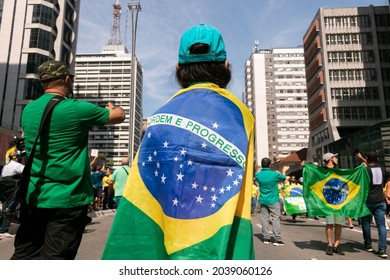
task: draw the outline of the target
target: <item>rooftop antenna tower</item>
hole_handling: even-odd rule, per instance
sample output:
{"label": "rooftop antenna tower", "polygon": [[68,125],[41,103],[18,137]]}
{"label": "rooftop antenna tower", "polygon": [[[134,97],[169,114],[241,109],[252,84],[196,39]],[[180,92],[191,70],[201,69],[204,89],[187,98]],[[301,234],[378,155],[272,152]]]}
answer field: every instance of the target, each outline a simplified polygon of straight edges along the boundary
{"label": "rooftop antenna tower", "polygon": [[256,52],[254,53],[258,52],[259,41],[257,40],[255,40],[255,47],[253,48],[253,52]]}
{"label": "rooftop antenna tower", "polygon": [[121,45],[122,43],[120,35],[120,25],[121,7],[120,2],[121,1],[117,0],[115,2],[115,4],[113,4],[113,22],[111,30],[110,39],[109,37],[108,45]]}

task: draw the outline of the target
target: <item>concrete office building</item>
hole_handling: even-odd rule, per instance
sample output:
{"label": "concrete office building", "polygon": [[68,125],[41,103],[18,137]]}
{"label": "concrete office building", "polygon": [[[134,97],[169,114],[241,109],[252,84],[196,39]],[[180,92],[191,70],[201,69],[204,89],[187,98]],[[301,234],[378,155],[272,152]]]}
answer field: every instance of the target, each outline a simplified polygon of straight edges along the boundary
{"label": "concrete office building", "polygon": [[[136,61],[136,69],[135,74],[136,80],[136,84],[135,96],[130,97],[131,77],[131,68],[133,65],[131,59],[131,54],[128,53],[124,45],[106,45],[101,53],[81,54],[77,54],[76,59],[74,93],[76,99],[88,101],[104,107],[107,102],[111,102],[115,105],[121,106],[126,111],[126,118],[124,122],[120,124],[94,128],[90,131],[89,146],[92,149],[98,149],[100,154],[105,155],[108,161],[112,160],[115,165],[119,165],[122,158],[132,155],[134,156],[137,151],[141,141],[142,133],[142,91],[143,71],[141,65]],[[129,113],[134,114],[134,121],[129,123]],[[129,147],[129,137],[133,144]],[[134,104],[131,109],[130,104]]]}
{"label": "concrete office building", "polygon": [[373,125],[390,116],[390,25],[389,6],[378,7],[370,6],[366,7],[328,9],[320,8],[303,38],[307,85],[308,106],[310,126],[310,137],[307,160],[321,162],[323,154],[329,151],[329,144],[360,130]]}
{"label": "concrete office building", "polygon": [[0,53],[0,164],[5,163],[3,154],[10,139],[15,135],[20,135],[20,126],[21,112],[26,104],[36,99],[43,93],[37,74],[37,67],[46,60],[53,59],[65,61],[72,67],[74,66],[78,24],[80,1],[76,0],[0,0],[0,40],[1,44]]}
{"label": "concrete office building", "polygon": [[256,164],[260,164],[261,158],[268,157],[276,161],[277,159],[286,157],[292,153],[307,147],[309,134],[308,127],[307,101],[305,71],[304,64],[303,51],[303,47],[291,48],[276,48],[268,50],[258,50],[256,45],[246,65],[245,86],[244,101],[253,113],[256,119],[255,156]]}

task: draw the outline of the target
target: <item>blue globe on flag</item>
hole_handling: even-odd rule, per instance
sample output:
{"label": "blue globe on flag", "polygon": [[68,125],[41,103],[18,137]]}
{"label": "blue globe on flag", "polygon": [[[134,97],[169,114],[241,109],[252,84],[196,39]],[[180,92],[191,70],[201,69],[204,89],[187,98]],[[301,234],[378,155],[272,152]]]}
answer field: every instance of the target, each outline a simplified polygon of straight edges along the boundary
{"label": "blue globe on flag", "polygon": [[346,182],[343,181],[336,178],[333,178],[326,182],[326,183],[323,189],[323,194],[326,200],[329,204],[335,205],[339,205],[343,203],[347,198],[349,193],[349,188]]}

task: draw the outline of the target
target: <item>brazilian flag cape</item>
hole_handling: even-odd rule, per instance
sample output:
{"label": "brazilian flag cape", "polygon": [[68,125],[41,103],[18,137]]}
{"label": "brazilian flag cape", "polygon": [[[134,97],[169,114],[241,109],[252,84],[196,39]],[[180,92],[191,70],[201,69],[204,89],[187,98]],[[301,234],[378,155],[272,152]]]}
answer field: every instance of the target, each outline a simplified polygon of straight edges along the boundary
{"label": "brazilian flag cape", "polygon": [[152,116],[148,118],[148,127],[130,171],[126,186],[109,235],[102,259],[140,260],[177,259],[217,260],[222,259],[254,259],[253,236],[251,221],[251,191],[253,175],[254,149],[254,118],[250,111],[230,92],[210,83],[203,83],[194,85],[178,92]]}
{"label": "brazilian flag cape", "polygon": [[353,169],[324,168],[309,163],[305,163],[303,170],[304,188],[304,199],[306,204],[308,216],[320,216],[333,215],[353,218],[357,218],[371,214],[366,206],[366,202],[368,194],[370,182],[370,178],[365,166],[361,165]]}

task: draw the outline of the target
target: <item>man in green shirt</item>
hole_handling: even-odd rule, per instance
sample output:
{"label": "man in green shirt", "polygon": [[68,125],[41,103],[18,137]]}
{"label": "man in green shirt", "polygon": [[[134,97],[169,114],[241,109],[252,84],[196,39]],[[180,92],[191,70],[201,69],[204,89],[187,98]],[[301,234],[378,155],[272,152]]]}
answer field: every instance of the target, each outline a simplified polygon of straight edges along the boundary
{"label": "man in green shirt", "polygon": [[121,162],[122,166],[114,171],[112,176],[111,183],[114,183],[116,207],[118,208],[119,206],[126,183],[130,168],[129,167],[129,160],[128,158],[124,158]]}
{"label": "man in green shirt", "polygon": [[91,182],[88,152],[88,132],[92,126],[100,126],[121,123],[125,118],[124,110],[109,103],[103,108],[88,102],[84,102],[68,98],[72,95],[74,75],[65,63],[58,61],[47,61],[38,68],[39,77],[45,92],[41,97],[27,105],[22,114],[22,127],[26,150],[28,155],[32,148],[42,117],[45,107],[54,96],[59,95],[66,98],[56,105],[38,140],[30,174],[30,180],[26,200],[26,213],[22,220],[15,239],[15,252],[11,259],[74,259],[81,241],[82,235],[88,220],[88,205],[93,199],[93,190]]}
{"label": "man in green shirt", "polygon": [[273,233],[274,237],[273,246],[283,246],[284,244],[281,239],[280,224],[280,215],[281,213],[279,199],[279,189],[278,182],[284,182],[286,176],[269,168],[271,162],[269,158],[263,158],[261,161],[261,165],[262,169],[256,173],[255,178],[258,183],[260,192],[260,198],[259,200],[261,207],[260,217],[261,221],[263,236],[263,242],[267,244],[271,243],[271,240],[269,232],[269,228],[270,220],[272,223]]}

